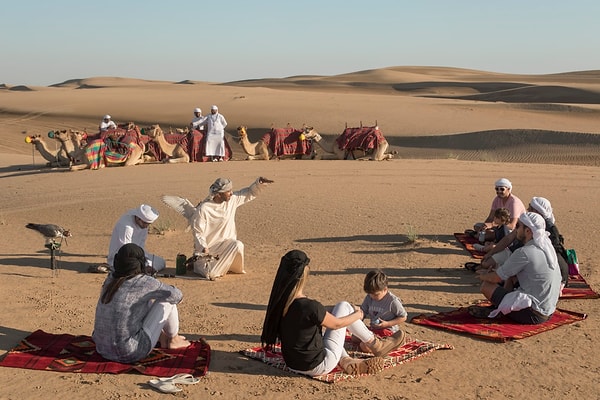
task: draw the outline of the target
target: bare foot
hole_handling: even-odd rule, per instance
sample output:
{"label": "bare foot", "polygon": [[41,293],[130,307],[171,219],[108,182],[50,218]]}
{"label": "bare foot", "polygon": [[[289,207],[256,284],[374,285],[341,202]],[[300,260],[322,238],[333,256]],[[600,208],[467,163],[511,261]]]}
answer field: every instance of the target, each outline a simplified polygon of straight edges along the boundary
{"label": "bare foot", "polygon": [[174,337],[169,339],[169,342],[167,348],[172,349],[186,348],[186,347],[190,346],[191,343],[182,336],[178,335]]}

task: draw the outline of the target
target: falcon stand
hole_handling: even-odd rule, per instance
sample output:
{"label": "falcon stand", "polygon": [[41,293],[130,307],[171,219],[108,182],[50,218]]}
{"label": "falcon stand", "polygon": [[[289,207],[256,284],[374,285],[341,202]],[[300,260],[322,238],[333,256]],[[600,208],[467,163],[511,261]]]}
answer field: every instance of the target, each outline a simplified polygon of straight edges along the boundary
{"label": "falcon stand", "polygon": [[61,246],[60,242],[51,241],[51,242],[45,244],[45,247],[49,249],[50,251],[50,267],[54,274],[57,268],[55,254],[55,250],[59,250]]}

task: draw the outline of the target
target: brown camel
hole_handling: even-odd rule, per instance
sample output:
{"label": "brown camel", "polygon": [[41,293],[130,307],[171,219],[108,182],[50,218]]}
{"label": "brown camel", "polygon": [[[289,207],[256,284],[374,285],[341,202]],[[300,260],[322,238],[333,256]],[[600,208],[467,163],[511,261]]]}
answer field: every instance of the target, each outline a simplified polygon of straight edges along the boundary
{"label": "brown camel", "polygon": [[164,134],[162,130],[158,124],[150,126],[152,127],[145,129],[146,134],[155,142],[158,144],[162,152],[169,156],[163,161],[170,163],[186,163],[190,162],[190,157],[185,148],[183,148],[181,144],[171,144],[165,139]]}
{"label": "brown camel", "polygon": [[[274,158],[279,159],[285,158],[304,159],[313,159],[315,155],[314,152],[307,154],[299,152],[292,154],[274,154],[270,146],[265,141],[263,138],[254,143],[250,142],[247,133],[247,126],[239,126],[237,129],[240,141],[239,142],[242,148],[247,155],[247,160],[269,160]],[[302,133],[294,132],[298,136],[298,140],[302,141],[306,140]]]}
{"label": "brown camel", "polygon": [[69,167],[71,162],[68,155],[62,147],[62,145],[56,152],[52,152],[48,147],[48,145],[41,135],[33,135],[26,138],[27,142],[31,143],[47,162],[47,166],[52,167]]}
{"label": "brown camel", "polygon": [[[345,150],[340,148],[335,140],[331,141],[331,142],[325,139],[312,127],[307,127],[305,130],[305,136],[307,139],[311,139],[325,151],[330,154],[324,155],[323,159],[336,159],[341,160],[345,159],[370,160],[380,161],[393,159],[396,152],[386,153],[389,146],[387,140],[383,139],[380,143],[376,144],[375,148],[366,150],[360,149]],[[374,126],[375,131],[379,129]]]}

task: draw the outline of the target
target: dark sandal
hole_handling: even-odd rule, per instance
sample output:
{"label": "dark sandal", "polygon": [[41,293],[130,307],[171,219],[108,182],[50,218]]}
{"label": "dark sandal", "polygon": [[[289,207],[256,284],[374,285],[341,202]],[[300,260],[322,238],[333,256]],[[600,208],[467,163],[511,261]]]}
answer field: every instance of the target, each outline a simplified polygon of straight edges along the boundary
{"label": "dark sandal", "polygon": [[472,262],[468,262],[464,264],[464,268],[472,272],[475,272],[481,265],[480,263]]}
{"label": "dark sandal", "polygon": [[489,314],[495,309],[493,306],[487,306],[489,307],[473,305],[468,307],[468,311],[470,315],[476,318],[483,319],[489,318]]}

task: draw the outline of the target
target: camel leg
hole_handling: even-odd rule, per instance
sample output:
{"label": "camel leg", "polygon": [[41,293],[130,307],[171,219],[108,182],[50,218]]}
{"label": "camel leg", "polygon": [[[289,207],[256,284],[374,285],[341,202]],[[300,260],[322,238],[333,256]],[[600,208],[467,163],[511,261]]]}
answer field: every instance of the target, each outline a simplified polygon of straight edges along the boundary
{"label": "camel leg", "polygon": [[144,160],[143,156],[144,150],[140,148],[140,147],[136,145],[133,149],[126,161],[124,165],[124,166],[128,166],[135,165],[143,163]]}

